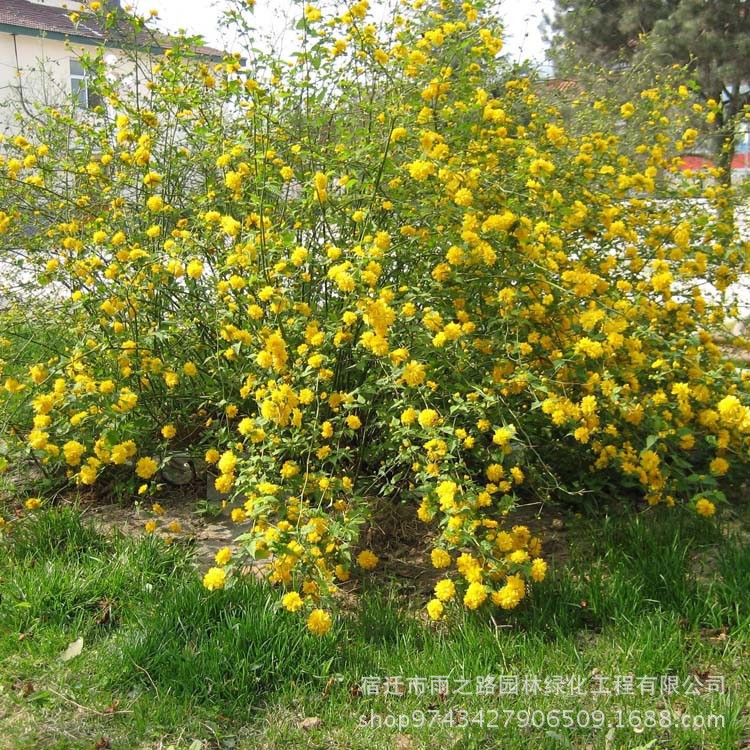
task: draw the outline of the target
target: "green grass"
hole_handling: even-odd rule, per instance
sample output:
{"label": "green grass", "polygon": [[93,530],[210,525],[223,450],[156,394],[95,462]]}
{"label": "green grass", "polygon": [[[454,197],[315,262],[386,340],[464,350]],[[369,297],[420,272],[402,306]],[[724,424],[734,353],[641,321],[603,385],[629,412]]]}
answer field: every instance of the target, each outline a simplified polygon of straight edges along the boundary
{"label": "green grass", "polygon": [[[295,617],[279,610],[275,592],[249,578],[224,591],[206,592],[183,549],[148,538],[104,537],[84,522],[76,511],[63,508],[44,511],[17,526],[0,556],[0,748],[92,748],[106,740],[111,748],[376,748],[597,748],[627,750],[648,746],[678,750],[728,750],[749,737],[746,707],[750,698],[746,675],[750,672],[750,550],[741,527],[726,534],[699,519],[653,513],[595,522],[571,520],[571,559],[534,590],[530,601],[513,613],[491,617],[462,613],[437,626],[423,623],[421,602],[369,583],[358,605],[322,640],[307,633]],[[667,711],[688,716],[721,715],[724,727],[707,729],[665,728],[522,727],[502,711],[568,711],[581,718],[598,709],[609,723],[634,711]],[[725,677],[727,693],[703,695],[591,695],[590,677],[676,675],[681,681],[706,674]],[[580,678],[588,686],[583,695],[527,694],[502,696],[476,695],[476,678],[489,675],[526,676]],[[366,695],[357,688],[364,678],[426,678],[445,675],[454,691],[466,679],[469,695],[431,692]],[[438,711],[447,718],[451,709],[488,722],[498,710],[498,728],[450,726],[447,721],[428,727],[359,727],[369,717],[431,716]],[[83,653],[67,662],[59,658],[69,644],[83,637]],[[320,727],[301,730],[299,722],[308,716],[321,719]]]}

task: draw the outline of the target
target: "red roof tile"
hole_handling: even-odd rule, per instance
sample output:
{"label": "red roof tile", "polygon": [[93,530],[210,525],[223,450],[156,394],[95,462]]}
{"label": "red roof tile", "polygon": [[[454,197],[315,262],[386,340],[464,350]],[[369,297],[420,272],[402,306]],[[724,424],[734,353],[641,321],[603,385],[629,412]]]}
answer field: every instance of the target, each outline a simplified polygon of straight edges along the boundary
{"label": "red roof tile", "polygon": [[3,0],[0,4],[0,23],[27,29],[90,38],[99,41],[103,40],[103,33],[96,23],[92,23],[93,19],[84,15],[77,26],[73,24],[69,17],[72,11],[56,7],[42,5],[24,0]]}
{"label": "red roof tile", "polygon": [[[80,19],[76,25],[69,18],[77,4],[73,2],[70,9],[47,6],[25,0],[0,0],[0,24],[43,34],[55,34],[92,40],[92,43],[107,43],[119,47],[123,40],[118,38],[118,32],[110,30],[105,33],[94,16],[80,12]],[[170,37],[159,33],[147,32],[138,35],[137,41],[144,46],[165,49],[173,46],[174,42]],[[196,54],[214,57],[224,57],[222,51],[206,46],[197,46],[192,49]]]}

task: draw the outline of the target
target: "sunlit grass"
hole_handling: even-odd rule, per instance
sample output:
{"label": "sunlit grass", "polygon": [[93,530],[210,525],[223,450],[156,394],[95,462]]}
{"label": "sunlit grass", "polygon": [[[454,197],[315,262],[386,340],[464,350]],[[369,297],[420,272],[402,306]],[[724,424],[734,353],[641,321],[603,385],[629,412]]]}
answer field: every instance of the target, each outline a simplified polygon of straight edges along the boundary
{"label": "sunlit grass", "polygon": [[[89,748],[102,736],[114,747],[164,747],[188,736],[203,748],[219,741],[235,747],[302,747],[392,748],[397,734],[407,735],[412,747],[511,748],[595,747],[632,748],[656,738],[658,747],[727,749],[748,734],[743,708],[750,694],[744,680],[750,635],[746,585],[750,571],[750,554],[738,528],[727,538],[705,523],[649,515],[582,525],[572,536],[572,560],[534,590],[533,599],[509,617],[458,614],[439,626],[425,624],[420,613],[423,602],[401,597],[397,590],[367,589],[358,603],[322,640],[307,632],[300,621],[279,609],[273,591],[250,577],[223,591],[206,592],[185,551],[150,538],[104,537],[71,509],[51,509],[24,521],[5,542],[0,569],[1,748]],[[630,727],[522,728],[525,708],[553,718],[556,710],[572,711],[580,720],[598,709],[610,724],[632,713],[665,710],[694,716],[721,715],[725,726],[698,732],[681,728],[634,730]],[[710,676],[724,676],[727,693],[704,695],[660,695],[591,695],[591,678],[675,676],[681,681]],[[477,680],[492,675],[544,681],[557,676],[585,681],[584,695],[520,692],[502,697],[477,694]],[[366,685],[401,677],[401,688],[368,696]],[[83,637],[82,654],[66,662],[60,658],[68,645]],[[444,694],[431,683],[431,677],[444,677],[450,689]],[[320,727],[299,729],[305,717],[320,718]],[[398,726],[398,716],[433,726]],[[498,712],[507,726],[483,727]],[[702,557],[712,570],[696,575]],[[461,710],[475,721],[464,728]]]}

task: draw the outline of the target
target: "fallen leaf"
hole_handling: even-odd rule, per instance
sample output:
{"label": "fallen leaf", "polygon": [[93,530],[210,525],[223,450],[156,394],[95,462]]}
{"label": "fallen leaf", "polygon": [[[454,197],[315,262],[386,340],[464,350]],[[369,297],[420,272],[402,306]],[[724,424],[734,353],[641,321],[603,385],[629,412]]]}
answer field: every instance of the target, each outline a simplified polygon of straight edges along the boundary
{"label": "fallen leaf", "polygon": [[322,724],[322,720],[318,717],[307,717],[298,723],[298,728],[302,729],[307,731],[319,728]]}
{"label": "fallen leaf", "polygon": [[412,738],[408,735],[401,733],[397,733],[394,738],[394,746],[395,750],[411,750],[412,746]]}
{"label": "fallen leaf", "polygon": [[60,657],[61,661],[68,661],[78,656],[82,653],[84,641],[82,636],[75,641],[69,644],[66,649]]}
{"label": "fallen leaf", "polygon": [[105,750],[111,746],[110,740],[103,736],[94,744],[94,750]]}

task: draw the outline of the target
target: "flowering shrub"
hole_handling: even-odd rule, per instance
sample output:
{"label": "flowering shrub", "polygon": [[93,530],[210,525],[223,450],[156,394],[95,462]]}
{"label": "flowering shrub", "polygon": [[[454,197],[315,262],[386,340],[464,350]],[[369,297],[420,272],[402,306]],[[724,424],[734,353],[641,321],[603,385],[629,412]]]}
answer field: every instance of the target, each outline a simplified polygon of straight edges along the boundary
{"label": "flowering shrub", "polygon": [[[88,120],[66,108],[41,109],[23,136],[7,139],[0,167],[3,246],[19,257],[58,337],[56,349],[21,371],[11,371],[18,341],[4,339],[6,438],[16,457],[33,456],[46,470],[88,487],[112,479],[140,494],[156,495],[160,468],[175,454],[201,455],[216,470],[216,489],[235,498],[234,520],[254,522],[239,539],[243,555],[268,559],[267,576],[284,591],[282,606],[305,615],[309,629],[322,634],[332,626],[326,598],[356,570],[378,566],[375,552],[352,553],[375,496],[414,504],[419,517],[436,535],[432,563],[445,572],[426,611],[439,620],[449,602],[513,609],[546,573],[541,541],[512,519],[518,499],[637,494],[651,504],[684,504],[711,516],[727,479],[747,470],[750,424],[743,372],[723,355],[713,338],[735,312],[728,288],[746,271],[747,251],[726,216],[734,195],[707,174],[681,175],[679,154],[694,136],[687,119],[711,114],[688,104],[683,86],[648,89],[635,102],[590,102],[583,92],[566,117],[531,79],[511,77],[500,59],[501,31],[479,4],[443,2],[441,11],[419,12],[419,0],[384,29],[369,21],[366,0],[330,17],[308,5],[300,22],[302,48],[291,65],[261,58],[250,66],[232,55],[216,65],[191,55],[189,40],[154,61],[144,89],[111,80],[100,61],[90,61],[92,81],[107,95],[107,108]],[[207,588],[222,588],[241,556],[226,553],[206,575]],[[239,5],[231,19],[249,30]]]}

